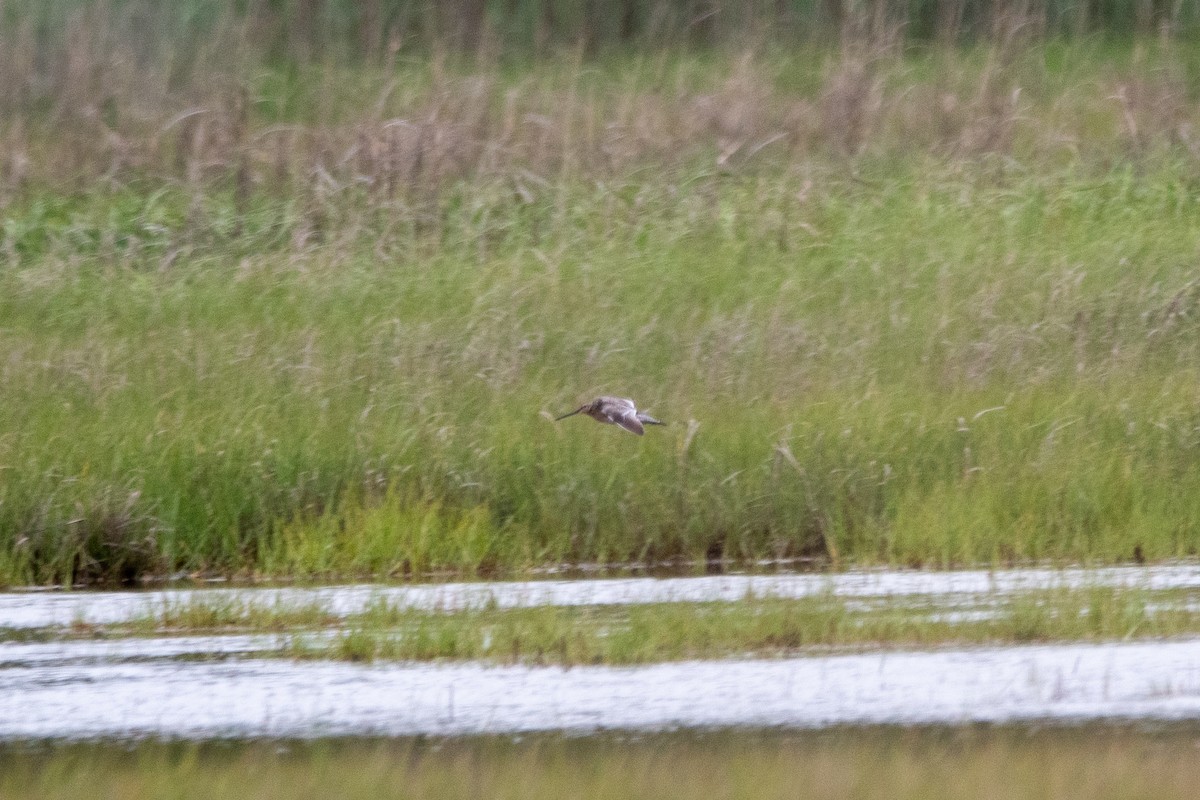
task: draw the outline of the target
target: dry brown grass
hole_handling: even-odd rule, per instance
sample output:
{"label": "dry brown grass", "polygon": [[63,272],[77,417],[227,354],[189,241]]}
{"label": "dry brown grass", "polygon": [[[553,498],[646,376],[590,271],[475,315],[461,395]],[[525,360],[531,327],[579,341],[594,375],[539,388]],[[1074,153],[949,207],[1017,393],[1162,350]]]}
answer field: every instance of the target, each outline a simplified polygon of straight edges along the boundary
{"label": "dry brown grass", "polygon": [[397,61],[394,66],[349,68],[336,61],[298,66],[291,76],[268,67],[246,22],[218,25],[209,38],[167,50],[161,42],[138,49],[127,34],[131,22],[95,6],[73,14],[62,39],[43,43],[29,23],[0,28],[0,138],[5,156],[0,166],[0,202],[12,202],[22,187],[120,185],[145,178],[185,185],[200,200],[207,191],[233,191],[242,209],[252,193],[297,197],[317,229],[323,206],[365,196],[372,207],[393,209],[397,203],[417,218],[426,204],[457,182],[499,182],[528,203],[550,195],[561,178],[625,181],[650,164],[657,170],[706,165],[719,170],[810,170],[815,161],[855,169],[862,160],[923,153],[935,158],[972,160],[993,154],[1032,166],[1067,155],[1102,158],[1169,149],[1194,162],[1200,153],[1200,114],[1188,98],[1186,43],[1148,39],[1096,82],[1092,63],[1050,71],[1043,62],[1031,13],[996,18],[992,43],[969,50],[936,48],[921,57],[905,53],[901,21],[882,13],[846,20],[841,44],[784,50],[768,44],[704,57],[644,55],[620,82],[603,79],[606,62],[589,61],[578,49],[514,74],[486,53],[470,65],[445,54]]}

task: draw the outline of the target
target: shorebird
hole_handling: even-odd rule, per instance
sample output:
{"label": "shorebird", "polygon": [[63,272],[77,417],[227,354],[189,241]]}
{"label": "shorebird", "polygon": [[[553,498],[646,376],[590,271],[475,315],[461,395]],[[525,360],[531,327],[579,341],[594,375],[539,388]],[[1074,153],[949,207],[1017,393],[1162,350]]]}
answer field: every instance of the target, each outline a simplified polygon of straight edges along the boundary
{"label": "shorebird", "polygon": [[665,424],[647,414],[637,411],[632,399],[609,396],[601,396],[569,413],[556,418],[555,422],[580,413],[591,417],[600,423],[617,425],[630,432],[640,436],[644,434],[644,424],[655,425]]}

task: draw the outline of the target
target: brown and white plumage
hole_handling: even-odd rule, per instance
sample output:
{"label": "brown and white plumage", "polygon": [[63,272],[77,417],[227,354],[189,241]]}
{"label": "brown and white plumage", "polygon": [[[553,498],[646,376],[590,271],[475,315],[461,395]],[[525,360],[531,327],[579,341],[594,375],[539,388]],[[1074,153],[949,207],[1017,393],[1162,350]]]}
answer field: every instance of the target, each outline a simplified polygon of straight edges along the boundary
{"label": "brown and white plumage", "polygon": [[647,414],[637,411],[632,399],[609,396],[601,396],[571,412],[556,418],[556,421],[578,414],[584,414],[604,424],[614,424],[630,432],[640,436],[644,434],[644,425],[662,425],[665,424]]}

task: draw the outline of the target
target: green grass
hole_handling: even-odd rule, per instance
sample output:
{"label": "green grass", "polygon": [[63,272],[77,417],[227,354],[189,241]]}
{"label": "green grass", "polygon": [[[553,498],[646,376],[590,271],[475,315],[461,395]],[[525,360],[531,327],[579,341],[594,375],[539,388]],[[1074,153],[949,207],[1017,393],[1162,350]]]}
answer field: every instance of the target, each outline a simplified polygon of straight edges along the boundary
{"label": "green grass", "polygon": [[1147,731],[1143,728],[1090,726],[1075,728],[870,729],[788,733],[750,731],[582,737],[542,736],[502,739],[209,743],[77,744],[0,746],[0,793],[10,800],[98,797],[147,798],[311,798],[442,797],[537,798],[587,797],[722,798],[873,798],[934,800],[965,797],[1111,800],[1131,798],[1190,799],[1200,775],[1195,756],[1195,729],[1186,727]]}
{"label": "green grass", "polygon": [[294,637],[287,652],[301,658],[333,658],[357,661],[388,660],[478,659],[509,663],[578,665],[583,664],[642,664],[677,660],[794,655],[817,648],[897,647],[1153,637],[1200,632],[1200,614],[1179,609],[1152,612],[1142,597],[1122,593],[1094,592],[1066,597],[1028,597],[1000,610],[996,618],[983,621],[954,621],[901,608],[860,612],[843,601],[747,601],[739,603],[673,604],[579,609],[570,607],[483,611],[450,615],[411,611],[397,614],[391,624],[353,622],[331,642]]}
{"label": "green grass", "polygon": [[[489,234],[427,252],[380,259],[362,247],[249,257],[227,265],[214,256],[161,273],[47,260],[0,276],[5,402],[0,409],[0,580],[10,583],[66,581],[190,570],[317,577],[506,572],[549,563],[818,556],[836,563],[962,564],[1046,560],[1105,562],[1195,555],[1200,515],[1195,247],[1200,210],[1181,176],[1165,169],[1148,176],[1015,175],[994,186],[940,171],[881,176],[869,189],[826,178],[814,199],[796,205],[787,180],[708,179],[674,202],[657,199],[635,219],[613,222],[608,190],[577,189],[556,244],[534,245],[526,222],[485,247]],[[627,393],[670,425],[639,439],[580,418],[553,425],[546,417],[600,392]]]}
{"label": "green grass", "polygon": [[[200,84],[174,90],[156,62],[146,66],[145,98],[113,82],[110,137],[85,115],[72,127],[31,100],[7,134],[28,161],[4,183],[0,247],[10,258],[0,280],[0,585],[116,581],[184,573],[317,578],[516,574],[538,565],[814,558],[818,563],[929,565],[1155,560],[1196,556],[1200,535],[1199,174],[1190,136],[1198,80],[1191,49],[1147,42],[1122,50],[1085,41],[1010,52],[985,48],[870,57],[817,49],[736,59],[719,52],[574,64],[562,61],[473,76],[437,63],[382,70],[305,66],[294,111],[272,109],[272,71],[259,70],[250,107],[234,92],[211,98],[205,115],[177,118]],[[584,419],[548,420],[597,393],[628,394],[669,425],[640,439]],[[58,99],[69,112],[80,87],[64,86]]]}

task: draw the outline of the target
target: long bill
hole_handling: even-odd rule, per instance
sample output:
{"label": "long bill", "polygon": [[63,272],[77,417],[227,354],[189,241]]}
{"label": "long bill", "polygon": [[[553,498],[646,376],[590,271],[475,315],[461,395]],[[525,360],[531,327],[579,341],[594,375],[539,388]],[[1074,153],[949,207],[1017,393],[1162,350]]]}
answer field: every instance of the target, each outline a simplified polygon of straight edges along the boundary
{"label": "long bill", "polygon": [[555,418],[555,421],[559,421],[561,420],[580,413],[584,409],[582,407],[563,415]]}

